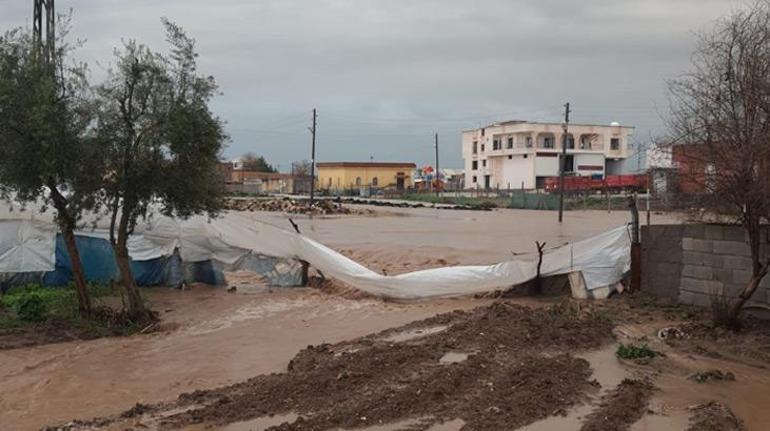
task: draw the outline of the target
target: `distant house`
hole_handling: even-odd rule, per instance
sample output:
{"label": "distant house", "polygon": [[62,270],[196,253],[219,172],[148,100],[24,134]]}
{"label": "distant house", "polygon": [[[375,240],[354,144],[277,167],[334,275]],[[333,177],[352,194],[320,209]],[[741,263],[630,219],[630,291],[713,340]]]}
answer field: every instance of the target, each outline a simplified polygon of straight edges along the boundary
{"label": "distant house", "polygon": [[524,121],[506,121],[462,132],[462,153],[465,163],[465,188],[542,188],[546,178],[559,176],[559,161],[563,143],[566,142],[565,171],[571,175],[602,176],[621,173],[623,161],[629,157],[629,137],[635,129],[615,123],[607,125],[570,124],[566,137],[560,123],[548,123]]}
{"label": "distant house", "polygon": [[412,175],[416,165],[412,163],[388,162],[321,162],[317,165],[317,181],[316,188],[320,190],[339,191],[361,188],[390,189],[403,190],[413,187]]}

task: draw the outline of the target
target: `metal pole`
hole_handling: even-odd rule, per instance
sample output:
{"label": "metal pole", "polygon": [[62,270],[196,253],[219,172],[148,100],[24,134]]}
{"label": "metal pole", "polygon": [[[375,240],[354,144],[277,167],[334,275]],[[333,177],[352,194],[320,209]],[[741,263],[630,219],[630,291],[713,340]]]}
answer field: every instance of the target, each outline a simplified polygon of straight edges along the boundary
{"label": "metal pole", "polygon": [[564,136],[563,134],[562,153],[560,160],[559,189],[559,205],[558,220],[560,224],[563,220],[564,199],[565,179],[564,179],[567,151],[567,138],[570,110],[570,104],[568,101],[565,105],[565,118],[563,128]]}
{"label": "metal pole", "polygon": [[435,135],[435,159],[436,171],[435,175],[436,181],[436,196],[439,197],[441,189],[440,184],[440,180],[439,157],[439,147],[438,132]]}
{"label": "metal pole", "polygon": [[315,108],[313,110],[313,123],[311,131],[312,133],[311,159],[311,178],[310,201],[311,208],[314,204],[315,175],[315,154],[316,134],[317,116],[317,112]]}

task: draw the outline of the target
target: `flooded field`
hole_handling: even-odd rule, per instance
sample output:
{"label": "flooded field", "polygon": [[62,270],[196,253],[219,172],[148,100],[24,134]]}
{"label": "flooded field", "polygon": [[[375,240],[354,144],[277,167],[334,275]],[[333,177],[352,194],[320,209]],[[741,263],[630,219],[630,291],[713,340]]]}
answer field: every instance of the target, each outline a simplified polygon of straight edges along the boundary
{"label": "flooded field", "polygon": [[[550,333],[549,338],[535,343],[516,322],[540,320],[537,314],[559,302],[559,298],[505,300],[513,309],[501,323],[457,339],[456,318],[429,320],[437,315],[459,309],[476,316],[493,300],[468,298],[404,304],[370,299],[349,299],[307,288],[276,290],[250,283],[248,275],[232,274],[229,280],[237,293],[198,285],[189,290],[148,289],[147,296],[164,321],[162,331],[147,335],[64,343],[0,351],[0,422],[5,430],[28,430],[98,417],[112,418],[110,422],[94,428],[122,430],[135,424],[114,419],[123,412],[134,411],[130,419],[154,426],[193,430],[316,429],[302,426],[301,416],[324,411],[329,406],[304,404],[273,409],[253,403],[263,396],[245,389],[244,381],[273,373],[312,372],[315,363],[336,369],[333,378],[315,381],[330,385],[357,373],[338,358],[361,358],[355,364],[371,363],[375,349],[415,374],[395,386],[414,384],[433,374],[492,364],[513,373],[527,372],[542,377],[536,369],[522,368],[515,361],[529,349],[550,365],[550,372],[572,382],[561,403],[527,383],[506,394],[512,404],[537,397],[540,408],[530,407],[527,414],[509,413],[505,420],[527,430],[578,429],[624,379],[651,379],[657,388],[630,430],[686,430],[695,405],[716,401],[729,406],[749,430],[761,430],[770,420],[770,411],[761,408],[770,395],[770,372],[754,363],[708,357],[671,347],[656,338],[657,330],[676,321],[654,311],[635,319],[619,318],[611,334],[604,329],[582,332],[586,344],[560,344],[558,333],[542,327],[530,333]],[[535,240],[555,245],[595,234],[628,221],[626,212],[568,212],[564,226],[555,224],[556,213],[531,211],[448,211],[428,209],[382,210],[375,215],[322,218],[294,218],[304,233],[378,271],[397,273],[439,265],[490,263],[509,259],[515,254],[532,252]],[[490,405],[466,405],[464,400],[435,398],[433,405],[406,415],[374,413],[360,395],[356,420],[336,417],[342,428],[376,430],[415,429],[446,430],[500,427],[495,397],[476,397]],[[614,354],[618,341],[643,340],[666,355],[646,365],[619,361]],[[687,379],[695,371],[713,368],[732,371],[737,381],[700,384]],[[195,416],[226,394],[237,414]],[[288,228],[287,218],[272,213],[248,213],[252,217]],[[481,334],[498,327],[506,330],[494,344],[480,344]],[[340,395],[339,403],[361,389],[354,380]],[[370,384],[391,386],[391,377],[377,373]],[[653,215],[653,223],[677,222],[678,217]],[[307,346],[331,346],[337,357]],[[502,375],[482,377],[496,383]],[[402,398],[409,405],[422,398]],[[407,351],[387,346],[410,346]],[[618,316],[637,316],[633,310]],[[181,403],[183,393],[194,394]],[[231,391],[216,389],[233,385]]]}

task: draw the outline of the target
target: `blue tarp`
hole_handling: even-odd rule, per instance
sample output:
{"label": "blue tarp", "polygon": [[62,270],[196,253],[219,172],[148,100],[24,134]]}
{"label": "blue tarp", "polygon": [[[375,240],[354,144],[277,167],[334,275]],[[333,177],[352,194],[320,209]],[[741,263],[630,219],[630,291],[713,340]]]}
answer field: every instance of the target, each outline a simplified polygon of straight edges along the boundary
{"label": "blue tarp", "polygon": [[[225,284],[223,273],[215,267],[211,261],[184,264],[178,254],[145,261],[131,261],[131,268],[138,286],[156,286],[160,285],[177,286],[185,282],[200,282],[213,285]],[[86,280],[92,283],[106,284],[113,280],[118,281],[120,277],[110,242],[104,239],[82,236],[76,236],[76,242],[84,268]],[[0,290],[4,291],[12,286],[36,283],[52,286],[66,286],[73,280],[70,258],[61,235],[57,235],[55,253],[55,271],[40,273],[23,273],[9,274],[4,278],[0,277]]]}

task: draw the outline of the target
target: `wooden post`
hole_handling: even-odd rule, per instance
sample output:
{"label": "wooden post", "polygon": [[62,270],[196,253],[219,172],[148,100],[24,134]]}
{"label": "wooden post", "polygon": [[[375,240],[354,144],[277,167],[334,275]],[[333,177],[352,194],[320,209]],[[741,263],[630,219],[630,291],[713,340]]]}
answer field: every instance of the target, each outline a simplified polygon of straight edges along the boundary
{"label": "wooden post", "polygon": [[631,234],[631,273],[630,288],[631,292],[640,290],[641,284],[641,251],[639,218],[639,214],[636,201],[636,195],[629,196],[629,208],[631,212],[632,219]]}
{"label": "wooden post", "polygon": [[543,257],[543,250],[546,244],[545,242],[541,243],[537,241],[535,241],[538,253],[538,259],[536,277],[534,283],[534,292],[537,294],[542,294],[542,286],[541,269]]}

